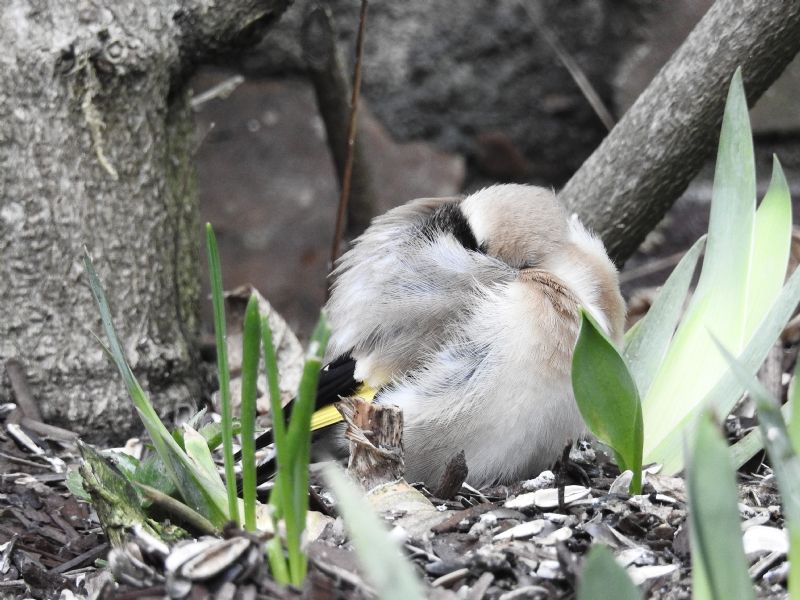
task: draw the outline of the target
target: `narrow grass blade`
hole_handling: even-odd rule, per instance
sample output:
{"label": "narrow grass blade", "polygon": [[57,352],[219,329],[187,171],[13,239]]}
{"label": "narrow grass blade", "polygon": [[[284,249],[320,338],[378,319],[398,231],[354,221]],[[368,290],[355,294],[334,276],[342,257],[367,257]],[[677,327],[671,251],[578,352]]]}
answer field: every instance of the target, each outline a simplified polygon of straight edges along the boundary
{"label": "narrow grass blade", "polygon": [[[286,427],[279,387],[277,359],[272,339],[272,333],[267,316],[261,316],[261,335],[266,367],[267,381],[270,400],[270,411],[277,469],[274,483],[269,502],[273,508],[273,528],[278,531],[278,522],[283,516],[285,507],[291,504],[290,488],[282,483],[282,478],[288,478],[291,467],[291,461],[288,453],[289,449],[286,440]],[[292,582],[287,561],[280,539],[276,537],[268,543],[267,556],[273,578],[281,584],[288,584]],[[294,518],[289,525],[292,535],[296,535]]]}
{"label": "narrow grass blade", "polygon": [[572,384],[577,405],[588,427],[599,440],[614,450],[621,470],[630,469],[633,473],[631,488],[632,493],[639,493],[641,486],[643,431],[641,405],[635,383],[623,359],[612,344],[604,335],[588,313],[581,309],[581,326],[573,357],[572,372]]}
{"label": "narrow grass blade", "polygon": [[577,596],[578,600],[597,600],[603,598],[612,598],[616,600],[641,600],[642,596],[625,571],[616,561],[611,551],[605,545],[593,545],[588,554],[579,581]]}
{"label": "narrow grass blade", "polygon": [[376,597],[386,600],[422,600],[425,596],[421,585],[410,563],[402,554],[399,547],[388,535],[385,526],[373,511],[363,496],[346,478],[337,467],[332,465],[325,469],[325,477],[337,500],[337,508],[341,515],[354,545],[365,577],[375,590]]}
{"label": "narrow grass blade", "polygon": [[692,534],[692,555],[697,588],[693,594],[694,598],[723,598],[727,600],[755,600],[753,586],[748,574],[748,564],[744,554],[737,500],[737,486],[726,443],[712,419],[708,415],[699,419],[692,458],[688,463],[688,487],[690,511],[689,515]]}
{"label": "narrow grass blade", "polygon": [[282,506],[287,534],[287,546],[290,574],[294,583],[299,584],[305,577],[307,566],[307,559],[301,548],[301,539],[308,509],[308,492],[311,430],[310,430],[311,416],[314,410],[319,374],[330,331],[324,313],[320,317],[312,335],[299,387],[286,437],[287,454],[291,461],[288,467],[279,464],[279,484],[285,495],[289,491],[289,503]]}
{"label": "narrow grass blade", "polygon": [[226,517],[224,500],[219,497],[213,484],[201,474],[194,472],[192,463],[175,441],[161,421],[151,403],[130,369],[113,323],[109,306],[104,292],[89,256],[85,251],[84,263],[89,279],[91,289],[99,308],[101,319],[109,344],[108,350],[121,375],[139,415],[146,428],[171,480],[189,506],[203,515],[217,526],[221,525]]}
{"label": "narrow grass blade", "polygon": [[[795,451],[786,424],[779,408],[779,403],[762,384],[745,369],[725,348],[720,345],[720,350],[738,379],[747,389],[757,408],[760,428],[780,492],[784,513],[786,526],[790,534],[790,554],[796,558],[800,553],[800,549],[795,543],[800,536],[800,457]],[[793,570],[790,563],[790,595],[795,598],[800,591],[800,573],[796,565]]]}
{"label": "narrow grass blade", "polygon": [[243,331],[243,350],[241,384],[241,454],[245,528],[252,532],[256,530],[256,476],[255,453],[255,425],[258,371],[260,354],[260,319],[257,294],[252,294],[248,302],[245,313]]}
{"label": "narrow grass blade", "polygon": [[276,536],[268,541],[266,545],[266,553],[270,568],[270,572],[274,580],[282,585],[288,585],[292,582],[289,573],[287,561],[285,556],[280,537]]}
{"label": "narrow grass blade", "polygon": [[234,467],[231,400],[230,395],[230,378],[227,354],[226,325],[220,262],[216,240],[211,223],[206,223],[206,237],[215,331],[218,369],[224,464],[229,515],[237,524],[241,524],[238,512],[236,483]]}
{"label": "narrow grass blade", "polygon": [[668,349],[682,312],[694,272],[705,244],[705,235],[689,249],[670,275],[644,318],[640,320],[625,340],[623,354],[626,358],[640,394],[645,399],[651,383]]}

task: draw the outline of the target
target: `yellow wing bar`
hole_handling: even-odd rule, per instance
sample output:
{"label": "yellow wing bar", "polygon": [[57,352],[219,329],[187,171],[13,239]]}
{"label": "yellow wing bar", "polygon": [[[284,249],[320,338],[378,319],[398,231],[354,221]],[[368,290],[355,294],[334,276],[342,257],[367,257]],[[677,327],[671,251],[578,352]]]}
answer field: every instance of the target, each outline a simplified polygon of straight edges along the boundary
{"label": "yellow wing bar", "polygon": [[[342,421],[342,417],[333,405],[328,405],[314,412],[311,419],[311,430],[314,431],[327,427]],[[368,402],[372,402],[377,392],[377,390],[362,382],[355,392],[354,395]]]}

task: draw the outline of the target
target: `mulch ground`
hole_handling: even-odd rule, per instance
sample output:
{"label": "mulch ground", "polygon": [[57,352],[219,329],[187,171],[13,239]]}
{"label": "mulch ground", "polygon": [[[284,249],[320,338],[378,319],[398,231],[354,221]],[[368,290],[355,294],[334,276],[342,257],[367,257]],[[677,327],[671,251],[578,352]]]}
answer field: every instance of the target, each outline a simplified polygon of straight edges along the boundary
{"label": "mulch ground", "polygon": [[[567,598],[575,596],[576,576],[590,544],[600,542],[608,545],[649,598],[689,598],[691,577],[684,480],[649,473],[643,495],[628,496],[614,466],[585,442],[571,454],[576,464],[564,469],[565,505],[559,508],[555,480],[546,473],[536,479],[506,487],[470,491],[464,488],[451,500],[439,500],[420,487],[441,514],[437,524],[424,536],[406,532],[404,545],[431,597],[480,599]],[[130,544],[112,556],[116,583],[108,570],[109,545],[90,505],[78,501],[68,492],[63,466],[78,463],[74,443],[53,443],[31,434],[31,439],[46,451],[40,456],[21,446],[13,434],[14,412],[7,407],[0,445],[0,597],[73,598],[159,598],[170,592],[174,597],[277,598],[368,598],[372,592],[346,539],[340,519],[331,522],[310,546],[310,573],[303,591],[278,587],[269,579],[261,551],[242,551],[210,577],[174,576],[166,566],[166,554],[147,540],[132,533]],[[745,528],[760,534],[782,529],[783,520],[774,480],[769,469],[757,458],[748,465],[749,472],[740,474],[740,508]],[[752,554],[751,571],[760,598],[785,598],[786,555],[766,541]],[[315,487],[316,506],[336,516],[325,490]],[[226,547],[249,548],[240,532],[227,531]],[[389,519],[402,523],[402,511]],[[734,418],[729,429],[738,429]],[[219,542],[204,542],[208,548]]]}

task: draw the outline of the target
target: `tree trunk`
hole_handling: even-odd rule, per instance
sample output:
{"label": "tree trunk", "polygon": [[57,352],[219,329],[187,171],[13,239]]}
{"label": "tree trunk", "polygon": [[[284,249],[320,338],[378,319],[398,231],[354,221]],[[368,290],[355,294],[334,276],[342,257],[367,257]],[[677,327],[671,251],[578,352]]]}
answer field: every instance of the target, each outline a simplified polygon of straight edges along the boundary
{"label": "tree trunk", "polygon": [[729,83],[737,67],[741,67],[748,101],[751,106],[780,75],[800,49],[800,2],[796,0],[717,0],[683,44],[656,76],[599,147],[568,182],[558,197],[601,236],[614,260],[620,265],[632,254],[678,198],[713,152],[717,142]]}
{"label": "tree trunk", "polygon": [[[185,83],[191,65],[240,43],[256,40],[284,9],[290,0],[240,0],[215,7],[211,0],[107,0],[64,2],[53,0],[7,0],[0,9],[0,171],[0,306],[4,307],[0,328],[0,361],[16,358],[22,365],[45,420],[86,433],[90,439],[118,438],[141,428],[120,379],[93,333],[101,334],[100,320],[83,272],[81,254],[85,243],[108,293],[114,318],[133,370],[160,410],[198,401],[199,391],[195,342],[198,326],[198,244],[200,239],[192,158],[195,142]],[[12,399],[5,372],[0,401]]]}

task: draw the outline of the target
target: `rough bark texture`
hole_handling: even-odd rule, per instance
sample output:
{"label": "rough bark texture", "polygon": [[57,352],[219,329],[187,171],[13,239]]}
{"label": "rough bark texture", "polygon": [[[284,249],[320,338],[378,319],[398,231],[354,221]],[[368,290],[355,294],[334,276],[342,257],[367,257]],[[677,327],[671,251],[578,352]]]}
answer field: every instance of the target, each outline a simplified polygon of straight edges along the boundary
{"label": "rough bark texture", "polygon": [[345,435],[349,442],[349,453],[348,472],[352,478],[360,483],[364,490],[368,491],[380,485],[398,480],[404,475],[404,466],[402,438],[403,430],[403,413],[399,407],[367,402],[356,397],[342,399],[336,406],[347,424]]}
{"label": "rough bark texture", "polygon": [[741,65],[748,99],[751,106],[780,74],[800,49],[800,3],[795,0],[717,0],[686,40],[600,146],[576,173],[560,194],[561,199],[602,237],[615,261],[620,264],[631,255],[680,195],[715,148],[729,82],[736,68]]}
{"label": "rough bark texture", "polygon": [[[107,292],[131,366],[159,408],[197,401],[199,387],[193,345],[197,327],[198,280],[196,194],[191,158],[194,148],[192,120],[182,83],[191,65],[262,31],[285,7],[289,0],[241,0],[218,7],[210,0],[83,1],[67,3],[50,0],[8,0],[0,9],[0,170],[0,302],[4,309],[0,327],[0,361],[16,358],[21,364],[46,420],[88,433],[90,439],[119,437],[140,427],[116,373],[92,333],[102,330],[80,263],[83,244],[89,249]],[[0,401],[10,401],[10,388],[4,373]]]}

